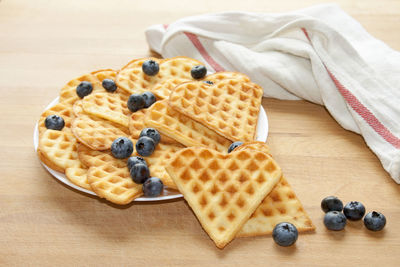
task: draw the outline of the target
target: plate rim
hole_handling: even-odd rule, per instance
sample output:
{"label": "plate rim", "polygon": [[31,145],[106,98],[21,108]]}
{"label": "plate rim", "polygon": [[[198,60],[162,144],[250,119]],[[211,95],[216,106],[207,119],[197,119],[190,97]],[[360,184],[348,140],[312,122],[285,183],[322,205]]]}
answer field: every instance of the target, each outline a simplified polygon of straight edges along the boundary
{"label": "plate rim", "polygon": [[[268,137],[269,130],[269,126],[268,119],[266,112],[262,105],[260,105],[259,117],[258,117],[256,133],[256,140],[259,141],[266,142]],[[45,169],[55,178],[62,183],[79,191],[93,196],[98,196],[93,192],[81,187],[74,184],[66,177],[64,173],[59,172],[52,169],[45,164],[39,159],[40,162]],[[161,201],[175,199],[183,197],[183,195],[179,193],[152,198],[148,197],[139,197],[133,200],[133,202],[148,202]],[[33,141],[35,153],[37,153],[37,151],[39,140],[38,121],[37,121],[34,128]],[[58,96],[50,102],[46,107],[44,111],[50,108],[55,105],[59,102],[59,96]],[[164,191],[169,192],[168,188],[164,188]],[[263,132],[262,129],[266,129]]]}

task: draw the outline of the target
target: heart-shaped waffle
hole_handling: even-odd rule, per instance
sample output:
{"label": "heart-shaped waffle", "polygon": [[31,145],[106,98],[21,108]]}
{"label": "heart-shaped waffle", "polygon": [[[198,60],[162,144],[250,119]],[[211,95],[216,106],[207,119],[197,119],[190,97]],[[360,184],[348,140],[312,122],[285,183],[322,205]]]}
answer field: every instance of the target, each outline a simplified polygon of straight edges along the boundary
{"label": "heart-shaped waffle", "polygon": [[185,148],[180,144],[169,144],[159,143],[155,148],[154,152],[149,156],[145,157],[141,156],[135,151],[131,156],[139,156],[144,158],[149,168],[151,177],[155,177],[160,178],[165,186],[173,189],[177,189],[175,184],[165,170],[165,168],[169,163],[169,159],[177,152]]}
{"label": "heart-shaped waffle", "polygon": [[212,130],[171,108],[168,104],[168,100],[163,100],[155,103],[147,110],[144,121],[147,126],[155,128],[160,132],[176,140],[187,147],[194,146],[199,146],[203,145],[222,152],[226,152],[231,142],[231,141],[221,136]]}
{"label": "heart-shaped waffle", "polygon": [[[305,232],[314,230],[315,228],[311,220],[305,211],[300,201],[297,197],[293,189],[287,181],[285,177],[282,177],[278,183],[257,208],[248,221],[244,225],[236,237],[254,236],[271,234],[276,224],[283,222],[289,222],[295,225],[299,232]],[[270,153],[268,145],[263,142],[255,141],[253,142],[245,143],[235,148],[234,151],[246,150],[261,151],[265,153]]]}
{"label": "heart-shaped waffle", "polygon": [[44,111],[41,116],[38,123],[38,129],[40,137],[42,133],[47,130],[46,126],[45,125],[45,120],[47,116],[52,115],[57,115],[63,118],[65,125],[62,131],[71,131],[71,123],[74,117],[74,114],[71,106],[61,103],[59,103]]}
{"label": "heart-shaped waffle", "polygon": [[127,128],[129,127],[129,117],[131,113],[127,106],[127,102],[129,98],[129,95],[122,93],[111,93],[104,92],[100,93],[91,94],[82,99],[82,107],[85,112],[91,115],[99,117],[121,125]]}
{"label": "heart-shaped waffle", "polygon": [[67,105],[72,106],[76,101],[80,99],[76,92],[76,88],[80,83],[84,81],[91,82],[93,89],[92,93],[103,92],[107,91],[102,87],[102,81],[105,79],[109,79],[116,80],[117,71],[109,69],[103,69],[105,70],[100,70],[92,72],[88,74],[83,75],[70,81],[62,88],[60,93],[59,102]]}
{"label": "heart-shaped waffle", "polygon": [[212,129],[221,135],[233,141],[242,141],[246,142],[253,141],[255,137],[262,94],[262,89],[254,84],[237,79],[226,79],[216,82],[211,85],[200,81],[183,83],[177,86],[170,95],[169,103],[174,109]]}
{"label": "heart-shaped waffle", "polygon": [[[163,86],[163,90],[159,91],[160,87],[156,87],[160,84],[165,82],[170,79],[180,79],[176,81],[172,80],[174,85],[183,81],[189,81],[194,79],[191,76],[191,70],[193,66],[199,65],[203,65],[201,62],[187,57],[175,57],[166,59],[149,58],[137,59],[130,62],[119,71],[117,78],[117,82],[118,86],[129,94],[136,93],[142,93],[146,91],[151,91],[160,98],[164,98],[165,96],[169,95],[168,90],[172,87]],[[155,60],[159,65],[159,71],[157,75],[149,76],[144,73],[142,69],[142,64],[148,60]]]}
{"label": "heart-shaped waffle", "polygon": [[[129,124],[129,130],[132,137],[132,138],[137,139],[140,137],[140,134],[143,129],[146,128],[145,122],[146,114],[147,113],[149,112],[149,108],[145,109],[142,109],[132,113],[130,117]],[[166,144],[177,144],[180,142],[178,142],[174,139],[167,136],[161,133],[160,132],[161,139],[160,137],[160,142]]]}
{"label": "heart-shaped waffle", "polygon": [[192,147],[181,150],[174,155],[166,169],[171,177],[199,220],[204,229],[219,248],[222,248],[233,239],[244,224],[266,196],[278,182],[282,174],[280,168],[270,156],[262,152],[242,150],[225,154],[203,147]]}
{"label": "heart-shaped waffle", "polygon": [[73,110],[76,117],[73,120],[71,127],[73,133],[78,140],[85,145],[94,150],[109,150],[113,141],[117,138],[123,136],[128,137],[130,134],[128,128],[104,119],[95,116],[89,115],[85,113],[82,107],[82,99],[74,103]]}
{"label": "heart-shaped waffle", "polygon": [[60,131],[47,129],[43,132],[39,139],[39,144],[37,152],[42,162],[52,169],[65,173],[66,177],[73,183],[79,186],[91,190],[85,175],[86,169],[81,163],[78,158],[77,147],[77,141],[71,131]]}
{"label": "heart-shaped waffle", "polygon": [[99,197],[104,198],[114,203],[124,205],[122,204],[127,204],[143,194],[142,189],[142,185],[137,184],[132,181],[129,171],[127,167],[126,160],[117,159],[112,156],[110,152],[96,151],[90,149],[83,145],[78,145],[78,151],[79,157],[83,164],[89,168],[87,175],[87,179],[92,189]]}

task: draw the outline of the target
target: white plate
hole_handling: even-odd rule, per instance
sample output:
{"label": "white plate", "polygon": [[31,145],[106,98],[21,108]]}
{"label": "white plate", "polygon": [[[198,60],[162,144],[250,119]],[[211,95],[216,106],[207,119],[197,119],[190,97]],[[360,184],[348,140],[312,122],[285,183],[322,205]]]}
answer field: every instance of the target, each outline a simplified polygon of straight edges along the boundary
{"label": "white plate", "polygon": [[[266,142],[268,134],[268,121],[266,113],[261,105],[258,121],[256,137],[256,140]],[[75,189],[88,194],[92,195],[96,195],[96,194],[86,189],[80,187],[70,182],[68,178],[66,178],[65,174],[54,170],[50,168],[43,163],[42,164],[50,173],[52,175],[57,179],[63,183]],[[171,190],[166,187],[162,195],[158,197],[148,198],[150,197],[140,197],[135,199],[134,201],[157,201],[173,199],[182,197],[183,195],[174,190]],[[35,152],[37,150],[39,139],[38,124],[36,124],[33,137]],[[57,104],[59,98],[57,97],[47,106],[45,110],[46,110],[53,106]]]}

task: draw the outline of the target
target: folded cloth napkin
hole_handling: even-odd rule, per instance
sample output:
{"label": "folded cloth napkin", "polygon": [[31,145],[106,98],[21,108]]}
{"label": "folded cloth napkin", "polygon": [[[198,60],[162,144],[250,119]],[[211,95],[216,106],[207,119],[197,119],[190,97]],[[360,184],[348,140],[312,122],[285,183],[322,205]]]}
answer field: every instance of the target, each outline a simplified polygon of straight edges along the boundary
{"label": "folded cloth napkin", "polygon": [[187,17],[168,25],[154,25],[146,30],[146,37],[151,49],[165,57],[186,56],[205,62],[209,71],[238,71],[246,74],[255,82],[264,87],[264,97],[293,100],[304,99],[325,106],[341,126],[348,130],[361,134],[370,148],[379,158],[384,168],[396,182],[400,182],[400,54],[372,36],[356,21],[334,4],[316,6],[291,13],[273,14],[238,12],[227,12]]}

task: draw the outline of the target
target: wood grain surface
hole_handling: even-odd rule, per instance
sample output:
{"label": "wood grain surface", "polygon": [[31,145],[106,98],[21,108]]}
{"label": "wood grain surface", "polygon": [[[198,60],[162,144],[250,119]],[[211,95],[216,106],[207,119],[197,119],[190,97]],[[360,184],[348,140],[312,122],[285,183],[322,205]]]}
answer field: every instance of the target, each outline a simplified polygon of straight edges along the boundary
{"label": "wood grain surface", "polygon": [[[122,208],[78,192],[58,182],[40,165],[33,148],[33,128],[44,107],[57,96],[61,87],[70,79],[93,70],[104,68],[119,68],[132,59],[149,55],[143,32],[148,26],[158,23],[169,23],[184,16],[227,10],[238,10],[264,12],[285,12],[323,2],[310,0],[303,1],[291,0],[269,1],[247,0],[201,1],[163,0],[137,1],[62,1],[38,0],[34,1],[4,0],[0,2],[0,148],[0,266],[62,266],[67,265],[104,266],[270,266],[278,265],[319,266],[400,266],[400,187],[393,182],[360,136],[342,129],[323,107],[303,101],[281,101],[263,98],[263,105],[268,114],[270,125],[269,143],[274,155],[317,227],[316,233],[300,235],[295,246],[288,248],[277,247],[270,236],[236,239],[223,250],[217,249],[202,229],[186,203],[182,200],[159,203],[135,203]],[[343,0],[338,2],[341,7],[360,22],[370,33],[400,51],[400,1]],[[336,195],[345,202],[357,200],[365,204],[367,211],[378,210],[386,215],[388,222],[384,231],[377,233],[368,232],[361,222],[349,223],[344,231],[338,232],[327,231],[322,222],[323,215],[319,202],[328,195]]]}

